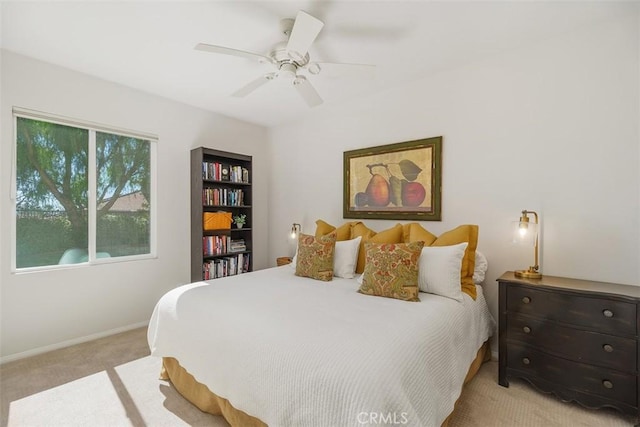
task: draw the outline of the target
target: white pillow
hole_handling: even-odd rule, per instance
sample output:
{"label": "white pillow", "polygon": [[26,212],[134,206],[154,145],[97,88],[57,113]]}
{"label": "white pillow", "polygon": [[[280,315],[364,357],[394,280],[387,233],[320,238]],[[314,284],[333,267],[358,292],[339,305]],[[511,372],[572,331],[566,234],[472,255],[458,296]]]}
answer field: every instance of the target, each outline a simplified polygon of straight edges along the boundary
{"label": "white pillow", "polygon": [[[356,269],[360,244],[361,236],[359,236],[354,239],[345,241],[337,241],[335,246],[334,257],[334,276],[345,278],[355,278],[355,269]],[[297,251],[289,265],[295,269],[297,260]]]}
{"label": "white pillow", "polygon": [[289,266],[295,270],[296,269],[297,257],[297,249],[296,247],[296,251],[293,257],[292,258],[292,262],[288,264]]}
{"label": "white pillow", "polygon": [[485,274],[488,268],[488,262],[485,256],[480,252],[476,250],[475,255],[475,265],[474,269],[473,280],[474,284],[478,285],[482,283],[485,278]]}
{"label": "white pillow", "polygon": [[335,246],[334,259],[334,276],[345,278],[354,278],[358,258],[361,236],[355,237],[355,239],[343,241],[337,241]]}
{"label": "white pillow", "polygon": [[419,272],[418,283],[420,291],[434,294],[450,298],[460,302],[463,300],[461,288],[461,266],[463,258],[468,242],[458,244],[449,246],[431,246],[423,248],[419,261]]}

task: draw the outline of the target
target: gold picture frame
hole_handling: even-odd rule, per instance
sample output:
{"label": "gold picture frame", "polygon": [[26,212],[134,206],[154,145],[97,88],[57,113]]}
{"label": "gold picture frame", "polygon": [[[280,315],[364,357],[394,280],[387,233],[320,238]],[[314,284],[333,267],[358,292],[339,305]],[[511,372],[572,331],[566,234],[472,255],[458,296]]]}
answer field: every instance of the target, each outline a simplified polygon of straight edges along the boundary
{"label": "gold picture frame", "polygon": [[441,221],[442,141],[442,136],[348,151],[344,151],[344,171],[343,218],[355,218]]}

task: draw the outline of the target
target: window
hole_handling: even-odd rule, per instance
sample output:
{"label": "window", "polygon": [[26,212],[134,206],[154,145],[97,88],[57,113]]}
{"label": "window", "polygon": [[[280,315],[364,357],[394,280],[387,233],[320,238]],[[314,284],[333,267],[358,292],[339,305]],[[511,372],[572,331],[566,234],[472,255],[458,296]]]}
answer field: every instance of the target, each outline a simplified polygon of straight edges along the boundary
{"label": "window", "polygon": [[16,156],[15,163],[15,269],[71,264],[103,262],[155,256],[154,209],[154,171],[155,139],[138,135],[52,118],[15,113]]}

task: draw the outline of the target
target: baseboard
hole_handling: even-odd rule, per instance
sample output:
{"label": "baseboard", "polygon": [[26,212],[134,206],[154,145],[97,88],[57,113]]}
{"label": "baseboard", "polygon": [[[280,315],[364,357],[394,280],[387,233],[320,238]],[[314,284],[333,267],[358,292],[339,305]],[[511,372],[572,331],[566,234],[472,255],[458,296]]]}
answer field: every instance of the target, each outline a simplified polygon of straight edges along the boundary
{"label": "baseboard", "polygon": [[125,326],[98,333],[69,340],[58,343],[45,346],[26,351],[2,357],[0,357],[0,364],[2,364],[13,361],[33,356],[55,350],[86,342],[102,338],[135,329],[146,326],[148,325],[149,321],[144,321],[138,323]]}

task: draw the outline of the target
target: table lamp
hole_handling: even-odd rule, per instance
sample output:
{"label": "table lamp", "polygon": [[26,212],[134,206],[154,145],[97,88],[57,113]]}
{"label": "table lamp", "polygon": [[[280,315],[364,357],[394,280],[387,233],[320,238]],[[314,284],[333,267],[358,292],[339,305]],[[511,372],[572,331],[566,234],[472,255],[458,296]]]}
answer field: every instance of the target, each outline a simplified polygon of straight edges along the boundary
{"label": "table lamp", "polygon": [[[538,236],[538,214],[533,211],[523,210],[519,221],[514,221],[513,239],[514,243],[529,244],[533,241],[534,251],[534,264],[527,269],[529,270],[518,270],[514,273],[516,277],[528,279],[538,279],[542,277],[541,273],[539,271],[539,259],[538,249],[539,245]],[[530,222],[529,214],[534,215],[534,223]]]}

